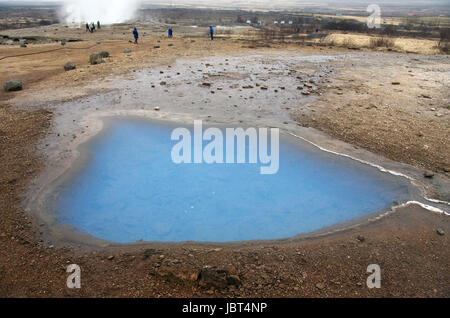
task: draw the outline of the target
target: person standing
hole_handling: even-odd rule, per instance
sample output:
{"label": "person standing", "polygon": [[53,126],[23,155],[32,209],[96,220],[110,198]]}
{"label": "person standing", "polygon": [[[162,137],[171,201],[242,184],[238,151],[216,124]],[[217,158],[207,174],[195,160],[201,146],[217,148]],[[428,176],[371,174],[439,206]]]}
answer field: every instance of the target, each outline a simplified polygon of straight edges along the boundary
{"label": "person standing", "polygon": [[133,32],[134,37],[135,41],[135,44],[138,44],[138,39],[139,37],[138,32],[136,27],[134,27]]}
{"label": "person standing", "polygon": [[100,29],[101,28],[100,21],[97,21],[97,29]]}
{"label": "person standing", "polygon": [[211,40],[215,39],[214,38],[214,30],[212,25],[209,26],[209,31]]}
{"label": "person standing", "polygon": [[85,26],[86,28],[86,32],[90,32],[90,28],[88,23],[87,22]]}
{"label": "person standing", "polygon": [[172,28],[169,28],[168,33],[168,37],[171,38],[173,37],[173,32]]}

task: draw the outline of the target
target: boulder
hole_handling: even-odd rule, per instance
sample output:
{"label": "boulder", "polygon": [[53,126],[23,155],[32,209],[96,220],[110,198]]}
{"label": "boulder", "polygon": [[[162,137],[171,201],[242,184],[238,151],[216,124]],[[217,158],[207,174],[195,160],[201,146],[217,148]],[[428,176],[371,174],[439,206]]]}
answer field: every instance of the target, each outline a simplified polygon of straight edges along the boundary
{"label": "boulder", "polygon": [[19,79],[13,79],[11,80],[6,81],[3,86],[5,92],[18,91],[22,90],[22,81]]}
{"label": "boulder", "polygon": [[76,67],[75,64],[69,61],[70,62],[67,62],[64,66],[64,70],[67,71],[73,70],[77,68]]}

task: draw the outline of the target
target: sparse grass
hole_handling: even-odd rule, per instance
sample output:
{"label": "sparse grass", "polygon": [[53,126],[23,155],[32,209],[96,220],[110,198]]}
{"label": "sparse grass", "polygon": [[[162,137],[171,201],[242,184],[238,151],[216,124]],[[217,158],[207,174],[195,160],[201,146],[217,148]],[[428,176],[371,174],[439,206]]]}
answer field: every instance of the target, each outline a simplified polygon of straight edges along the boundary
{"label": "sparse grass", "polygon": [[371,37],[369,47],[373,49],[376,48],[393,48],[395,45],[395,39],[382,36],[384,37],[380,37],[372,38]]}

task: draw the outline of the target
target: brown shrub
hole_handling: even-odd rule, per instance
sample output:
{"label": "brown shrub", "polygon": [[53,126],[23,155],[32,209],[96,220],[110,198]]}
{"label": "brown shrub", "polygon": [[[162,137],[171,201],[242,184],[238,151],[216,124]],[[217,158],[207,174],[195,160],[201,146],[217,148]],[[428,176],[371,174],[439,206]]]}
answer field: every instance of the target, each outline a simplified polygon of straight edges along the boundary
{"label": "brown shrub", "polygon": [[395,40],[391,38],[385,37],[378,37],[374,38],[371,38],[370,41],[370,45],[369,43],[370,48],[374,48],[383,47],[390,48],[394,47],[395,43]]}

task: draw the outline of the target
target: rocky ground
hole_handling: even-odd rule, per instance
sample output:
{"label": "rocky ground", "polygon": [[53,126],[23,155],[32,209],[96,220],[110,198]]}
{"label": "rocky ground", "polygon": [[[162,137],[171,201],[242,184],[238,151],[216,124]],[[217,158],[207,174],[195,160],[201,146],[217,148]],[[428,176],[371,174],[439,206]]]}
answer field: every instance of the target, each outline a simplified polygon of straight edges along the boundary
{"label": "rocky ground", "polygon": [[[314,55],[349,54],[345,49],[303,48],[293,45],[274,45],[264,48],[255,48],[240,40],[228,39],[211,42],[202,37],[188,37],[169,40],[159,35],[146,37],[138,47],[128,43],[128,37],[109,39],[105,34],[100,44],[93,40],[67,44],[68,50],[62,49],[48,53],[1,60],[1,81],[20,76],[24,84],[24,91],[0,94],[0,171],[1,214],[0,225],[0,296],[129,296],[133,297],[206,296],[262,296],[301,297],[338,296],[361,297],[370,296],[449,297],[448,217],[430,212],[414,205],[399,209],[388,216],[353,229],[323,237],[266,243],[222,245],[187,244],[100,248],[68,243],[53,245],[41,237],[43,226],[23,210],[23,200],[31,181],[46,168],[45,146],[41,143],[54,133],[65,110],[61,105],[76,105],[80,98],[117,90],[115,79],[139,77],[133,72],[150,67],[166,67],[179,58],[190,59],[208,56],[244,56],[254,54]],[[304,99],[276,110],[289,125],[311,126],[332,136],[391,159],[432,171],[445,180],[448,176],[449,158],[449,95],[448,91],[450,66],[446,57],[428,57],[394,54],[374,55],[364,52],[354,58],[324,65],[320,72],[332,71],[323,81],[321,76],[310,82],[307,76],[317,74],[314,68],[305,68],[291,77],[304,76],[294,88]],[[60,48],[61,44],[39,44],[26,47],[0,47],[0,57]],[[79,264],[82,269],[82,289],[70,290],[65,287],[67,264]],[[382,267],[382,289],[369,289],[365,286],[367,265],[376,263]],[[103,64],[92,66],[88,64],[89,54],[107,49],[112,55]],[[63,66],[68,59],[76,64],[76,70],[65,72]],[[246,117],[256,115],[257,109],[242,109]],[[123,53],[128,46],[132,53]],[[262,89],[255,84],[251,90]]]}

